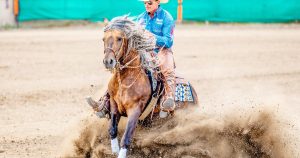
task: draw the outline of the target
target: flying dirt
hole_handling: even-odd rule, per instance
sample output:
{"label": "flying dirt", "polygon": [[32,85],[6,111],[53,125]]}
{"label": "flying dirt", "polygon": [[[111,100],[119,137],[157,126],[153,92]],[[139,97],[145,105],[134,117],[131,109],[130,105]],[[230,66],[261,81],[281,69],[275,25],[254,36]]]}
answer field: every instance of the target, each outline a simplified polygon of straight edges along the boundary
{"label": "flying dirt", "polygon": [[[153,122],[152,127],[148,127],[138,126],[133,139],[131,148],[128,157],[203,157],[213,158],[216,157],[230,158],[235,157],[260,157],[265,158],[270,157],[274,158],[291,157],[288,147],[285,144],[282,131],[274,118],[274,114],[268,110],[261,110],[244,115],[234,114],[225,114],[223,118],[218,118],[201,113],[200,109],[196,107],[177,111],[175,116],[164,120],[157,120]],[[66,150],[63,157],[67,157],[72,156],[100,158],[109,157],[116,157],[111,154],[110,143],[110,138],[108,132],[108,120],[90,116],[83,120],[79,126],[79,133],[74,137],[69,137],[68,144],[65,148]],[[126,122],[123,118],[120,123],[119,130],[119,137],[122,136]]]}

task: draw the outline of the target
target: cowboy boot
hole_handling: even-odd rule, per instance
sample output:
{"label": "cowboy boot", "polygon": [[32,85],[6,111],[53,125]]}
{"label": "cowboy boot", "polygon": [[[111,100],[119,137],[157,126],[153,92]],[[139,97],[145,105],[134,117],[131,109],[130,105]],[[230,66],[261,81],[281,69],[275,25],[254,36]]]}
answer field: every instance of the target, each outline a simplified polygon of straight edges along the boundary
{"label": "cowboy boot", "polygon": [[109,114],[110,108],[110,100],[109,102],[110,97],[108,93],[106,93],[103,97],[102,96],[98,102],[94,101],[91,97],[87,97],[86,100],[89,105],[94,109],[95,112],[96,110],[96,114],[99,118],[103,118],[107,117],[107,114]]}
{"label": "cowboy boot", "polygon": [[159,53],[158,56],[159,57],[161,66],[160,65],[161,72],[163,76],[164,81],[165,91],[163,98],[162,104],[161,105],[162,111],[173,111],[175,108],[175,102],[174,98],[175,94],[175,78],[174,61],[172,53],[172,51],[168,49],[163,49],[162,52]]}
{"label": "cowboy boot", "polygon": [[165,93],[163,97],[162,107],[164,111],[173,111],[175,108],[175,82],[173,78],[174,77],[169,77],[169,75],[165,75],[166,80],[164,82],[165,89]]}
{"label": "cowboy boot", "polygon": [[164,75],[166,76],[164,77],[169,79],[165,79],[164,83],[165,89],[165,90],[162,103],[161,104],[161,109],[159,114],[160,118],[165,118],[167,117],[169,112],[174,111],[176,106],[174,97],[175,91],[175,79],[171,79],[173,78],[168,76],[170,75]]}

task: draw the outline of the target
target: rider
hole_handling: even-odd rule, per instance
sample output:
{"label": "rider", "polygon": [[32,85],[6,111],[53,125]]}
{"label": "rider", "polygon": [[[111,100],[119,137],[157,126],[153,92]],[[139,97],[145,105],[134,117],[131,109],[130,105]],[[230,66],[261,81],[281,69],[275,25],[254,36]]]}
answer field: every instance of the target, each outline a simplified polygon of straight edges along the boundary
{"label": "rider", "polygon": [[[170,13],[165,10],[161,8],[160,3],[165,0],[139,0],[144,2],[144,4],[146,11],[139,15],[137,19],[138,23],[144,27],[147,30],[153,34],[156,38],[156,43],[157,49],[155,49],[155,55],[156,53],[160,64],[160,69],[164,79],[165,91],[162,102],[161,107],[164,111],[170,111],[174,110],[175,106],[174,93],[175,95],[175,70],[173,54],[171,48],[173,44],[173,39],[174,21]],[[88,103],[93,107],[100,107],[98,108],[94,108],[95,111],[102,112],[103,115],[100,115],[100,117],[105,116],[105,113],[107,113],[109,108],[109,95],[105,93],[104,99],[97,103],[90,99],[92,98],[87,99]],[[97,106],[94,105],[97,104]]]}
{"label": "rider", "polygon": [[171,49],[173,43],[173,39],[174,21],[170,13],[165,10],[161,8],[160,3],[164,0],[141,0],[145,2],[144,3],[146,11],[138,16],[138,23],[143,26],[147,30],[154,34],[156,38],[156,46],[158,47],[155,51],[159,60],[160,65],[160,69],[164,77],[165,93],[164,98],[162,104],[162,108],[166,110],[173,110],[175,103],[174,99],[175,87],[175,79],[174,64],[173,53]]}

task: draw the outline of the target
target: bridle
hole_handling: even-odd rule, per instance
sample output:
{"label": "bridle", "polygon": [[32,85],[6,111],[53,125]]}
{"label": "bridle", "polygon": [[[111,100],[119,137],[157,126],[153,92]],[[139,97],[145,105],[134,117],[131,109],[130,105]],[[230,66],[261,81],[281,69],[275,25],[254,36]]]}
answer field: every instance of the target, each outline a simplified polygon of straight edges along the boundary
{"label": "bridle", "polygon": [[117,57],[119,55],[120,51],[124,44],[124,38],[122,41],[122,44],[119,49],[117,53],[116,52],[113,48],[109,47],[106,47],[104,50],[104,54],[107,54],[105,53],[106,51],[107,50],[113,51],[112,52],[118,64],[119,60],[118,62]]}
{"label": "bridle", "polygon": [[[112,48],[110,47],[106,47],[104,50],[104,55],[106,51],[106,50],[110,50],[113,54],[115,58],[116,62],[116,65],[114,69],[117,73],[117,74],[119,85],[123,87],[124,88],[130,88],[137,80],[140,76],[142,72],[142,70],[140,70],[139,74],[137,76],[134,80],[130,85],[124,85],[121,83],[120,72],[124,69],[129,68],[133,69],[142,67],[140,66],[142,65],[134,66],[129,66],[130,62],[131,63],[139,57],[138,55],[136,56],[128,62],[123,65],[120,62],[117,58],[119,55],[121,50],[124,46],[125,40],[125,38],[122,38],[122,43],[118,51],[116,51]],[[122,60],[124,61],[128,56],[127,56],[130,50],[127,49],[126,54],[125,53],[126,57]]]}
{"label": "bridle", "polygon": [[[116,51],[110,47],[106,47],[104,50],[104,53],[107,49],[112,51],[115,57],[115,59],[117,55],[118,55],[120,51],[119,49],[118,54],[117,53],[116,55]],[[104,54],[106,54],[105,52]],[[123,46],[123,43],[122,44]],[[121,47],[120,48],[121,50]]]}

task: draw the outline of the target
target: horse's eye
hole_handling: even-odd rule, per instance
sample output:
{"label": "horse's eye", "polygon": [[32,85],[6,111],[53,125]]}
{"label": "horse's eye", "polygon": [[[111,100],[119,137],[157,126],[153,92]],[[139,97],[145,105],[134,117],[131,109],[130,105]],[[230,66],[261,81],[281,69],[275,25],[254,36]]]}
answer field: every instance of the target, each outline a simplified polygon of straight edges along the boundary
{"label": "horse's eye", "polygon": [[120,37],[118,38],[117,39],[118,42],[122,41],[122,38]]}
{"label": "horse's eye", "polygon": [[102,41],[105,41],[104,37],[103,39],[102,37]]}

